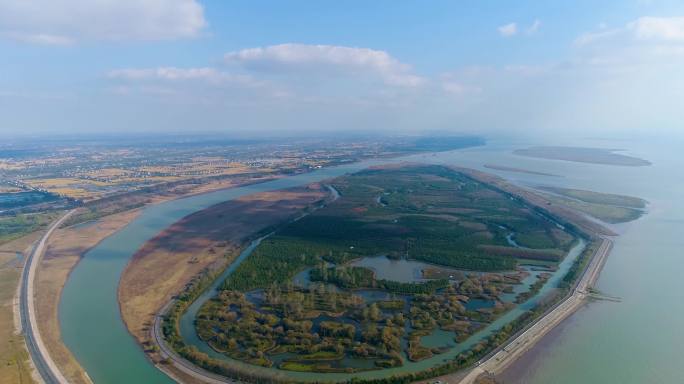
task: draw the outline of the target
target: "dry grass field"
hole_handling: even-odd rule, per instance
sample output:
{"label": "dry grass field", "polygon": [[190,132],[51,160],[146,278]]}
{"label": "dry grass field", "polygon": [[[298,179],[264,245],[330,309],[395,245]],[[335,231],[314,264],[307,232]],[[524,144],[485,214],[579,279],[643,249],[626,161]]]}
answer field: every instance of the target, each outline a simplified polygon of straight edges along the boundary
{"label": "dry grass field", "polygon": [[17,256],[17,252],[24,253],[30,249],[31,244],[41,236],[42,232],[35,232],[0,246],[0,384],[20,384],[37,382],[32,378],[32,369],[23,336],[17,332],[14,309],[17,289],[22,270],[23,263]]}

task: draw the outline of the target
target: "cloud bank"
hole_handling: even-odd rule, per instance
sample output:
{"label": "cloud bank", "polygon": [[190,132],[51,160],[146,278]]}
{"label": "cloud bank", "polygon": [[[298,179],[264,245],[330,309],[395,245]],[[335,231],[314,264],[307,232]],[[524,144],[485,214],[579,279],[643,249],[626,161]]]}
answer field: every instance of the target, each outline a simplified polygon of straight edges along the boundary
{"label": "cloud bank", "polygon": [[249,69],[276,73],[281,72],[302,72],[309,73],[313,71],[318,73],[357,74],[362,73],[379,76],[387,84],[396,86],[415,87],[424,84],[424,79],[412,73],[411,67],[401,62],[384,51],[362,48],[327,45],[317,45],[295,44],[291,43],[264,47],[253,48],[227,53],[224,57],[224,61],[229,64],[235,64]]}
{"label": "cloud bank", "polygon": [[655,17],[645,16],[632,21],[621,27],[612,29],[604,28],[598,31],[587,32],[583,34],[576,39],[575,43],[580,46],[620,39],[624,40],[651,43],[657,42],[664,43],[684,43],[684,17]]}
{"label": "cloud bank", "polygon": [[204,15],[203,7],[195,0],[5,0],[0,0],[0,37],[28,43],[51,45],[67,45],[83,41],[164,40],[183,38],[191,38],[199,36],[207,25]]}
{"label": "cloud bank", "polygon": [[500,35],[504,37],[509,37],[513,36],[517,34],[518,30],[517,24],[513,22],[513,23],[506,24],[501,26],[497,29]]}

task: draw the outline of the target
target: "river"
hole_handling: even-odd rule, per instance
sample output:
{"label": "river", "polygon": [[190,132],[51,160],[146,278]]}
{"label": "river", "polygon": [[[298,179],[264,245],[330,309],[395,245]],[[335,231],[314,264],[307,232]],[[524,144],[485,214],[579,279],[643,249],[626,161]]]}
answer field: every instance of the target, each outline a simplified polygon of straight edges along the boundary
{"label": "river", "polygon": [[140,348],[125,328],[120,315],[117,297],[117,287],[120,276],[130,257],[146,242],[162,230],[188,214],[231,199],[255,193],[303,185],[353,172],[378,163],[373,160],[360,163],[330,168],[258,184],[192,196],[146,207],[138,217],[121,230],[104,240],[86,254],[73,270],[64,288],[59,308],[59,314],[62,337],[65,343],[95,383],[174,383],[171,379],[151,365]]}
{"label": "river", "polygon": [[[412,156],[410,160],[466,166],[501,175],[517,184],[563,186],[634,195],[651,201],[649,215],[633,223],[616,227],[622,234],[618,239],[599,282],[599,288],[609,294],[622,297],[623,303],[594,302],[577,313],[542,343],[543,353],[531,353],[505,375],[506,383],[541,383],[616,382],[624,383],[677,382],[679,378],[678,368],[670,363],[684,344],[684,336],[680,336],[678,324],[684,313],[684,304],[680,299],[678,279],[681,268],[680,255],[684,240],[681,235],[684,218],[680,200],[684,193],[684,181],[678,176],[683,165],[674,145],[669,149],[662,146],[656,149],[636,148],[637,143],[628,143],[631,149],[654,163],[651,167],[619,167],[525,158],[510,154],[511,145],[495,145],[445,153]],[[192,212],[246,194],[304,184],[358,170],[373,163],[367,163],[331,168],[282,180],[190,197],[149,207],[132,223],[88,252],[72,273],[64,289],[60,310],[62,334],[65,342],[96,383],[171,383],[169,379],[150,364],[124,327],[119,314],[116,296],[118,279],[129,258],[144,242],[175,221]],[[495,164],[561,175],[556,177],[484,169],[483,164]],[[622,147],[613,143],[585,143],[578,143],[586,146]]]}

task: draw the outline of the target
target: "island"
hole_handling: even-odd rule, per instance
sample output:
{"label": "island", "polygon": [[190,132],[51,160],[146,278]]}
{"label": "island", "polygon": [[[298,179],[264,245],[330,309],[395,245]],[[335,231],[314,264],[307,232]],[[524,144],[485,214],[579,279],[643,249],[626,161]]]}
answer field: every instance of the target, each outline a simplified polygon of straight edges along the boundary
{"label": "island", "polygon": [[621,166],[648,166],[652,163],[643,159],[618,153],[619,149],[594,148],[578,147],[551,146],[538,146],[525,149],[518,149],[512,152],[517,155],[554,160],[562,160],[574,162]]}

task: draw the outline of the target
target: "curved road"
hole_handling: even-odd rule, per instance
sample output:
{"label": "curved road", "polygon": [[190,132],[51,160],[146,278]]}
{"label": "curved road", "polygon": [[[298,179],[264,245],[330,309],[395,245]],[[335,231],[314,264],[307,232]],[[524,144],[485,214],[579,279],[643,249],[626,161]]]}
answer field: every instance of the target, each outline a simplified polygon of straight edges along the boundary
{"label": "curved road", "polygon": [[21,324],[24,334],[28,351],[37,370],[45,383],[50,384],[67,384],[68,382],[51,358],[41,338],[36,319],[34,297],[34,282],[37,268],[46,246],[47,241],[56,228],[57,228],[74,212],[73,210],[68,212],[50,226],[38,243],[34,247],[27,259],[22,275],[20,298],[20,312]]}
{"label": "curved road", "polygon": [[[159,347],[161,356],[165,359],[167,359],[179,370],[205,383],[212,384],[239,384],[242,382],[210,372],[188,361],[180,356],[167,345],[162,333],[161,327],[163,320],[163,314],[168,312],[168,311],[175,301],[171,301],[164,306],[157,316],[155,316],[154,324],[152,328],[152,333],[153,339]],[[156,364],[157,367],[168,375],[173,378],[173,374],[164,369],[163,364]]]}

